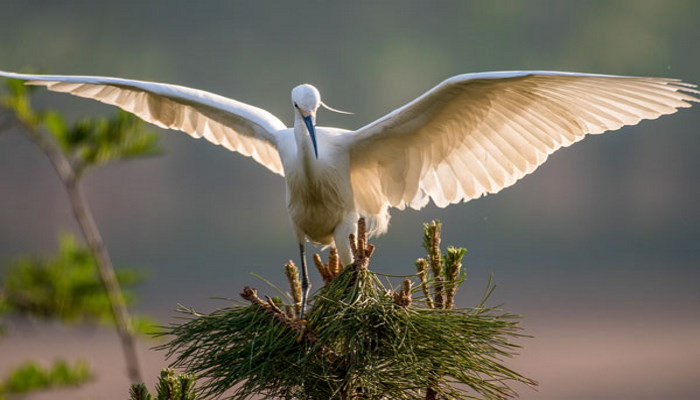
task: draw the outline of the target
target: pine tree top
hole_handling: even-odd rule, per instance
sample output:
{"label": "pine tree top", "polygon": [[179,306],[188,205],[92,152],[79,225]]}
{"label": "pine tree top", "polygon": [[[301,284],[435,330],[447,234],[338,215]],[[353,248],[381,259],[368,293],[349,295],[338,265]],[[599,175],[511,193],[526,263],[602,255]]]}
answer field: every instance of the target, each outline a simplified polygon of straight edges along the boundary
{"label": "pine tree top", "polygon": [[387,287],[368,266],[374,247],[368,244],[362,228],[353,240],[354,262],[339,271],[333,267],[332,255],[328,265],[316,260],[327,284],[315,294],[305,320],[297,319],[294,269],[288,265],[285,271],[293,291],[288,299],[272,298],[261,299],[255,289],[245,288],[241,296],[247,301],[205,314],[182,308],[187,317],[184,323],[172,325],[163,333],[172,339],[161,347],[174,360],[172,365],[194,373],[200,380],[199,394],[203,397],[224,397],[234,399],[246,399],[254,397],[296,399],[418,399],[461,398],[501,399],[517,395],[509,385],[517,381],[531,386],[537,383],[502,365],[504,358],[513,356],[518,347],[512,340],[522,336],[518,323],[519,317],[484,304],[493,287],[490,282],[482,303],[470,308],[453,308],[455,292],[464,281],[462,258],[467,250],[454,248],[441,255],[439,245],[439,223],[432,223],[425,226],[426,262],[418,261],[417,288],[410,279],[404,280],[396,289]]}

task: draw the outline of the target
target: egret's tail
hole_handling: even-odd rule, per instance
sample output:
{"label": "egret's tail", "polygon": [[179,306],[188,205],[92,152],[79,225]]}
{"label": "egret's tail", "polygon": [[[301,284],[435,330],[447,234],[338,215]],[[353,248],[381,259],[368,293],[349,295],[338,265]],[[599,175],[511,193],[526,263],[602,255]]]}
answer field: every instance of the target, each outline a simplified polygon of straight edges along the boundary
{"label": "egret's tail", "polygon": [[391,217],[387,206],[383,206],[378,214],[370,214],[359,212],[366,219],[367,232],[370,237],[378,236],[385,233],[388,229],[389,222]]}

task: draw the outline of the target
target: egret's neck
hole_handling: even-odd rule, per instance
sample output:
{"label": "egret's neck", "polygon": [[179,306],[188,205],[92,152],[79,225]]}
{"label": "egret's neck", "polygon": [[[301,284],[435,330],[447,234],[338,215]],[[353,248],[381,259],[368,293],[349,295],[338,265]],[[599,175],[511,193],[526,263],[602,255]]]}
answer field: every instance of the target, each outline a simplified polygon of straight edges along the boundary
{"label": "egret's neck", "polygon": [[309,175],[313,173],[313,166],[316,160],[316,159],[310,135],[302,118],[298,113],[295,114],[294,132],[297,149],[297,156],[303,167],[306,174]]}

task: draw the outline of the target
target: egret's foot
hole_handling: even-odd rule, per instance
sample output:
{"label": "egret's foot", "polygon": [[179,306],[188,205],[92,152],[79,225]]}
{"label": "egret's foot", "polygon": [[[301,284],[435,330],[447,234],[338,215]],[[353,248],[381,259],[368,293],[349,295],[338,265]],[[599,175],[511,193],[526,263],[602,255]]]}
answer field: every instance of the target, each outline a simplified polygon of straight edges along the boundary
{"label": "egret's foot", "polygon": [[303,320],[305,315],[305,311],[308,299],[308,295],[311,287],[309,280],[304,247],[303,243],[300,243],[299,246],[302,265],[302,283],[301,281],[302,289],[302,300],[300,314],[298,319]]}
{"label": "egret's foot", "polygon": [[308,300],[308,296],[311,288],[311,286],[307,279],[303,280],[302,281],[302,298],[301,307],[299,315],[299,320],[304,320]]}
{"label": "egret's foot", "polygon": [[306,303],[306,296],[305,293],[302,299],[301,307],[299,316],[299,320],[304,320],[305,315]]}

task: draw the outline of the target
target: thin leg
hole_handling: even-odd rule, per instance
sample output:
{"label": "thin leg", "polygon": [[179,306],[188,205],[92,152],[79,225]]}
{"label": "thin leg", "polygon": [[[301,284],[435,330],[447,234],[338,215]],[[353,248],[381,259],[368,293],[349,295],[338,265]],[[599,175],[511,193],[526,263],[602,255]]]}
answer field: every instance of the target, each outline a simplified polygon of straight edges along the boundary
{"label": "thin leg", "polygon": [[308,271],[306,262],[305,251],[305,247],[303,243],[300,243],[299,246],[301,258],[302,272],[302,299],[300,315],[300,319],[304,319],[305,312],[308,296],[311,286],[309,282]]}

